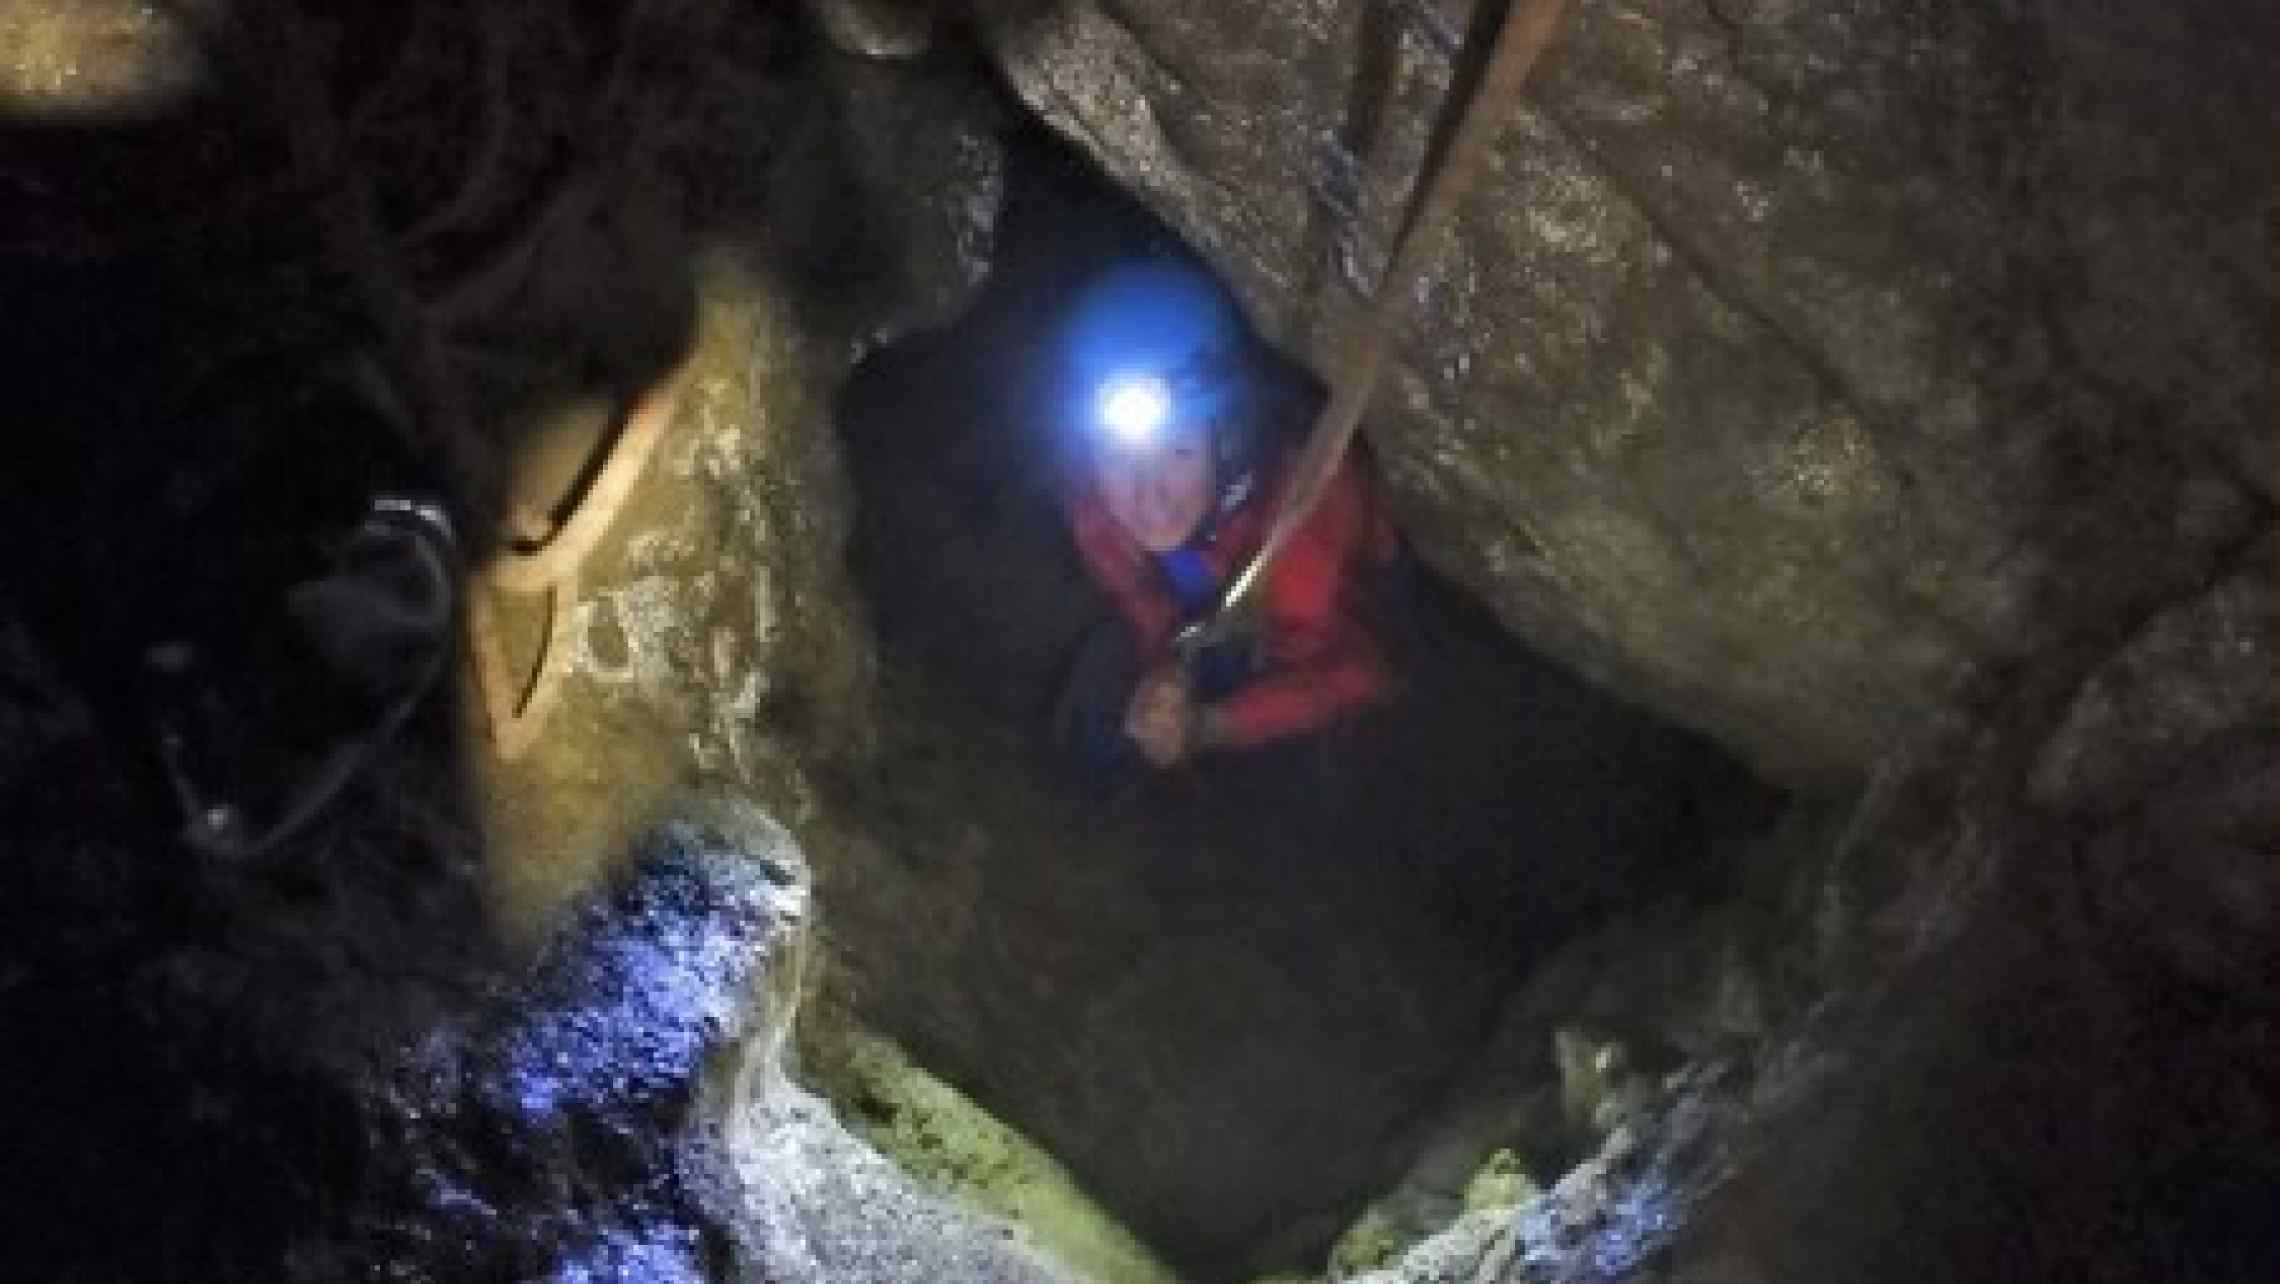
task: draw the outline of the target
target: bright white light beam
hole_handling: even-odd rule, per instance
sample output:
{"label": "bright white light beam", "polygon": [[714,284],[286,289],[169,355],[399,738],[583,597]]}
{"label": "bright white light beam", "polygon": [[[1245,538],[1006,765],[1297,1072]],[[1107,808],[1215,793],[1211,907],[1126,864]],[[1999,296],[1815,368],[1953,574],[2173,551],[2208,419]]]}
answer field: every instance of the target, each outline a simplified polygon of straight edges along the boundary
{"label": "bright white light beam", "polygon": [[1154,440],[1168,419],[1171,411],[1171,395],[1165,381],[1153,375],[1127,375],[1113,379],[1101,388],[1096,408],[1102,422],[1121,444],[1130,447],[1144,446]]}

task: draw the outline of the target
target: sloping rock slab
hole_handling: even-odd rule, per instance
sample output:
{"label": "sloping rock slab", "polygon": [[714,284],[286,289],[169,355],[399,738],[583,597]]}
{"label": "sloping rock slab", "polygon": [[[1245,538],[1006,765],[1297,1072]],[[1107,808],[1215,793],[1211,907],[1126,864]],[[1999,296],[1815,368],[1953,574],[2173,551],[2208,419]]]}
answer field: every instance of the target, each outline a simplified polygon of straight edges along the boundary
{"label": "sloping rock slab", "polygon": [[[2267,230],[2280,167],[2269,138],[2279,26],[2269,14],[2202,15],[2153,1],[2032,12],[1887,0],[1635,0],[1575,5],[1442,250],[1369,431],[1418,544],[1542,647],[1740,749],[1792,783],[1850,779],[1903,736],[1960,665],[2030,652],[2083,614],[2191,579],[2243,520],[2242,494],[2275,491],[2267,412],[2280,391],[2257,347],[2280,262]],[[1394,221],[1454,75],[1464,30],[1496,7],[1445,0],[1305,0],[1031,3],[984,4],[994,56],[1021,97],[1223,268],[1265,331],[1325,371],[1382,265]]]}

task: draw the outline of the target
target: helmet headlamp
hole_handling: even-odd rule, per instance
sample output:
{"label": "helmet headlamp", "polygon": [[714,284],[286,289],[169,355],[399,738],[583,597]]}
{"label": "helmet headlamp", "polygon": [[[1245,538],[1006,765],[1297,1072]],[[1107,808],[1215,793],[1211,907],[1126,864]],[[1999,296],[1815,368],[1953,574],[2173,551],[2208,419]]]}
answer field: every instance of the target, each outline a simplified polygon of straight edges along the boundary
{"label": "helmet headlamp", "polygon": [[1113,377],[1101,386],[1096,399],[1096,414],[1100,424],[1116,444],[1130,449],[1153,444],[1161,435],[1172,417],[1173,401],[1170,385],[1162,376],[1151,374],[1127,374]]}

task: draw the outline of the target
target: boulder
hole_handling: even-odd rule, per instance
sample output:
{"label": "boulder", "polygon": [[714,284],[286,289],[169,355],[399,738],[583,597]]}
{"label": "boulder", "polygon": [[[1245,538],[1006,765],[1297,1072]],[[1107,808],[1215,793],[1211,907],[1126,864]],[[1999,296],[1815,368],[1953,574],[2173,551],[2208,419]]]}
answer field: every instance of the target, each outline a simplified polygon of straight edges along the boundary
{"label": "boulder", "polygon": [[[1785,781],[1851,780],[1904,736],[1963,666],[2022,656],[2115,605],[2189,584],[2273,495],[2268,299],[2280,266],[2267,230],[2280,161],[2270,149],[2272,17],[2147,3],[2018,12],[1893,0],[1573,4],[1424,283],[1368,431],[1415,539],[1431,560],[1488,598],[1511,627],[1599,679],[1721,738]],[[1489,6],[1417,0],[1031,4],[981,5],[993,55],[1022,100],[1203,250],[1227,275],[1263,330],[1326,372],[1381,267],[1398,210]]]}

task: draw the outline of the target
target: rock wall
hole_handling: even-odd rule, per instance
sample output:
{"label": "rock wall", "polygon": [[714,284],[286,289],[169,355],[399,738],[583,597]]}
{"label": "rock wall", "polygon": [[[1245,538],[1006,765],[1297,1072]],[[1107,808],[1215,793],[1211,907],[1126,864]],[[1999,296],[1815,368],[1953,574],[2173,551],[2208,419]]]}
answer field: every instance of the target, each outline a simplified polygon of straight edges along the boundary
{"label": "rock wall", "polygon": [[[13,556],[0,577],[0,843],[8,850],[0,956],[8,1154],[33,1180],[0,1210],[0,1255],[30,1277],[135,1280],[505,1279],[1055,1281],[1067,1274],[1012,1221],[962,1212],[917,1186],[787,1078],[788,1029],[817,963],[807,858],[772,813],[821,832],[817,777],[860,758],[876,721],[870,643],[841,566],[849,495],[835,453],[827,392],[873,336],[955,308],[987,253],[993,102],[964,76],[883,78],[827,57],[762,66],[707,47],[696,60],[743,92],[731,124],[689,106],[720,87],[671,62],[687,29],[654,30],[642,105],[696,131],[674,158],[556,152],[527,203],[501,196],[567,105],[497,65],[457,78],[448,52],[499,55],[594,34],[527,11],[435,5],[400,14],[400,60],[361,87],[356,148],[325,132],[328,85],[308,84],[310,118],[279,122],[266,91],[288,75],[195,82],[182,28],[136,6],[12,5],[0,20],[13,60],[0,84],[13,204],[0,265],[12,298],[0,359],[42,391],[20,404],[29,466],[9,477],[12,500],[45,478],[58,499],[7,504],[12,549],[42,538],[52,557]],[[420,423],[418,481],[438,487],[513,660],[532,660],[545,608],[489,582],[495,511],[556,508],[632,396],[661,368],[682,368],[673,426],[563,601],[562,697],[531,754],[496,758],[471,685],[439,684],[296,833],[234,863],[185,844],[178,797],[138,771],[150,723],[134,661],[185,612],[162,569],[202,560],[253,618],[202,611],[198,639],[259,640],[266,582],[243,553],[324,545],[322,479],[384,489],[399,480],[357,467],[396,442],[397,421],[309,391],[386,321],[338,277],[356,231],[473,415]],[[400,199],[452,174],[436,135],[476,153],[456,205],[495,217],[496,242],[395,257],[389,227],[334,226],[374,186]],[[341,31],[291,5],[213,10],[280,21],[257,32],[333,71]],[[424,78],[523,92],[463,131],[436,121],[466,101],[414,92]],[[1117,1252],[1139,1252],[1064,1181],[1048,1203]],[[265,650],[259,692],[293,687],[303,655]],[[269,128],[310,149],[309,171],[262,149]],[[939,176],[927,199],[883,203],[883,184]],[[207,52],[271,51],[223,25]],[[831,263],[801,262],[832,210]],[[208,690],[220,718],[242,734],[247,712]],[[76,592],[28,591],[67,564]],[[284,461],[248,483],[242,454]],[[616,161],[654,181],[628,196]],[[195,401],[169,375],[204,370]],[[469,288],[461,252],[488,265]]]}
{"label": "rock wall", "polygon": [[[790,79],[815,98],[747,175],[773,231],[731,226],[695,264],[694,351],[671,436],[571,603],[566,695],[537,753],[503,767],[438,698],[322,825],[269,859],[227,869],[191,859],[43,649],[0,612],[0,998],[11,1099],[0,1132],[32,1180],[0,1226],[20,1268],[110,1278],[330,1279],[383,1268],[412,1278],[1053,1279],[1028,1246],[914,1192],[779,1073],[806,898],[790,836],[769,821],[691,822],[696,787],[760,799],[807,842],[890,1009],[1046,1123],[1168,1234],[1208,1225],[1207,1269],[1293,1256],[1326,1239],[1424,1122],[1446,1123],[1338,1259],[1346,1267],[1469,1207],[1386,1280],[1887,1279],[2272,1278],[2271,1000],[2275,458],[2256,418],[2268,401],[2269,193],[2260,15],[2123,5],[2084,15],[1762,4],[1580,6],[1424,308],[1377,441],[1423,545],[1546,645],[1806,781],[1848,779],[1899,742],[1856,817],[1767,863],[1763,902],[1668,906],[1592,936],[1513,996],[1475,1065],[1460,1065],[1498,978],[1448,961],[1442,921],[1395,920],[1371,879],[1311,907],[1321,867],[1210,866],[1217,847],[1173,831],[1183,869],[988,776],[1007,730],[927,718],[884,760],[870,639],[840,567],[849,497],[822,395],[865,344],[955,312],[980,269],[998,161],[951,77],[826,57]],[[1451,64],[1453,10],[1324,4],[987,6],[985,28],[1017,89],[1217,256],[1276,335],[1316,355],[1351,309]],[[72,117],[121,83],[173,92],[181,46],[138,71],[86,50],[159,33],[138,11],[32,6],[0,26],[26,43],[8,101]],[[532,411],[520,484],[574,470],[611,406]],[[2027,658],[1973,718],[1910,732],[1957,664]],[[147,559],[157,489],[115,494],[81,566]],[[489,957],[471,866],[480,851],[491,900],[534,953],[519,965]],[[35,426],[68,446],[101,446],[68,414]],[[1518,1178],[1591,1155],[1537,1200]],[[1293,1168],[1318,1179],[1307,1207],[1282,1203]],[[599,289],[602,332],[640,310]],[[1158,1270],[1111,1227],[1102,1253]],[[76,371],[91,389],[143,369]]]}
{"label": "rock wall", "polygon": [[[501,763],[469,727],[493,810],[495,888],[509,923],[525,930],[596,874],[663,797],[691,786],[730,788],[762,801],[808,837],[821,819],[815,776],[857,769],[876,733],[879,714],[870,628],[844,569],[854,498],[835,438],[834,392],[869,345],[955,313],[987,271],[1003,163],[997,104],[962,64],[927,71],[875,66],[808,47],[772,100],[781,115],[725,130],[730,139],[767,129],[767,143],[721,147],[710,163],[759,170],[681,176],[711,243],[685,264],[665,255],[647,262],[612,244],[539,261],[534,274],[596,275],[624,290],[686,280],[696,299],[691,345],[674,376],[680,389],[663,444],[584,567],[572,602],[559,705],[531,754]],[[555,507],[601,448],[624,405],[592,393],[523,410],[500,435],[519,444],[507,467],[510,500],[541,512]],[[498,595],[511,657],[528,671],[548,618],[543,596]]]}
{"label": "rock wall", "polygon": [[[583,571],[571,614],[560,701],[531,753],[509,764],[494,758],[481,727],[469,727],[471,752],[482,763],[494,826],[493,867],[497,892],[511,923],[541,923],[555,902],[589,884],[665,799],[702,782],[759,797],[797,825],[814,815],[810,764],[858,752],[873,720],[870,657],[861,615],[838,568],[849,496],[836,466],[823,392],[842,359],[829,340],[788,314],[786,298],[754,257],[722,250],[699,264],[699,323],[672,426],[649,469]],[[509,651],[526,664],[536,653],[544,599],[501,594],[499,610],[510,612]],[[570,410],[537,435],[560,431],[582,449],[607,416]]]}
{"label": "rock wall", "polygon": [[[1853,780],[1942,696],[1960,666],[2027,654],[2118,603],[2187,584],[2272,496],[2268,294],[2280,265],[2267,233],[2276,164],[2268,147],[2273,19],[2217,5],[2102,5],[2098,14],[1886,0],[1825,4],[1639,0],[1573,5],[1420,296],[1370,433],[1417,541],[1435,562],[1491,599],[1510,626],[1610,684],[1720,737],[1788,781]],[[1238,6],[1082,1],[980,5],[994,57],[1023,99],[1224,268],[1266,330],[1325,371],[1374,276],[1471,28],[1494,7],[1428,0],[1283,0]]]}
{"label": "rock wall", "polygon": [[2229,558],[2210,590],[2140,617],[2096,649],[2034,666],[1893,758],[1857,808],[1781,838],[1746,896],[1712,911],[1643,913],[1576,944],[1517,991],[1459,1098],[1484,1104],[1450,1141],[1473,1161],[1502,1139],[1542,1152],[1565,1134],[1593,1152],[1534,1201],[1462,1214],[1419,1173],[1388,1203],[1416,1212],[1431,1193],[1448,1228],[1366,1278],[1374,1283],[1666,1280],[1745,1284],[1795,1280],[2264,1280],[2280,1267],[2280,1242],[2264,1214],[2274,1182],[2272,946],[2276,754],[2271,731],[2280,550],[2269,536]]}
{"label": "rock wall", "polygon": [[178,16],[127,0],[95,0],[73,5],[38,3],[11,4],[0,16],[0,47],[10,51],[6,66],[0,70],[0,106],[25,114],[103,118],[147,114],[175,101],[199,79],[202,69],[189,32]]}

